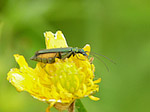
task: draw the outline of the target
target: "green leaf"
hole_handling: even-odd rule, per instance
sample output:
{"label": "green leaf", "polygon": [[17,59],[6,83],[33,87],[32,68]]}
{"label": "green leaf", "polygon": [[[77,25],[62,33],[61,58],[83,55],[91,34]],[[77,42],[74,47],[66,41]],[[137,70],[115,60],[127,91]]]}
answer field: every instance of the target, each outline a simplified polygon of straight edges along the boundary
{"label": "green leaf", "polygon": [[77,99],[75,103],[75,106],[78,111],[79,112],[87,112],[87,111],[84,106],[80,100],[81,99]]}

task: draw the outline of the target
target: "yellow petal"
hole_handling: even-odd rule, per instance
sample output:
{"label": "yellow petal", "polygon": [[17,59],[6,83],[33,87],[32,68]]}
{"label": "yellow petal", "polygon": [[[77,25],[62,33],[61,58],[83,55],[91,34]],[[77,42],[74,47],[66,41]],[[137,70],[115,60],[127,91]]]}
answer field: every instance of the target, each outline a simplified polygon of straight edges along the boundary
{"label": "yellow petal", "polygon": [[57,48],[61,48],[68,47],[66,40],[64,36],[61,31],[57,31],[56,34],[54,34],[51,32],[46,32],[44,33],[46,46],[46,49]]}
{"label": "yellow petal", "polygon": [[24,86],[23,81],[24,83],[24,78],[20,72],[19,74],[19,69],[15,68],[14,68],[10,70],[7,75],[8,75],[7,80],[9,80],[9,82],[10,82],[16,87],[17,91],[23,91],[24,90]]}
{"label": "yellow petal", "polygon": [[[58,48],[68,47],[66,40],[62,32],[61,31],[57,31],[56,34],[55,40],[56,39],[57,40],[55,44],[56,44],[55,47]],[[51,44],[52,44],[52,43],[51,42]]]}
{"label": "yellow petal", "polygon": [[91,94],[89,97],[88,95],[89,98],[95,101],[101,100],[100,99],[100,98],[92,96]]}
{"label": "yellow petal", "polygon": [[[53,33],[49,31],[50,32],[45,32],[44,35],[45,37],[46,49],[54,48],[54,42],[55,42],[54,35]],[[51,44],[52,42],[53,44]]]}
{"label": "yellow petal", "polygon": [[96,80],[95,79],[94,83],[100,83],[101,82],[101,78],[100,78]]}
{"label": "yellow petal", "polygon": [[50,112],[50,107],[51,109],[56,102],[51,102],[49,106],[47,107],[46,112]]}
{"label": "yellow petal", "polygon": [[21,68],[22,67],[28,67],[28,65],[26,61],[23,56],[19,55],[20,54],[16,54],[14,55],[15,59]]}
{"label": "yellow petal", "polygon": [[84,49],[85,52],[86,50],[86,54],[89,55],[90,53],[91,48],[89,44],[86,44],[83,49]]}

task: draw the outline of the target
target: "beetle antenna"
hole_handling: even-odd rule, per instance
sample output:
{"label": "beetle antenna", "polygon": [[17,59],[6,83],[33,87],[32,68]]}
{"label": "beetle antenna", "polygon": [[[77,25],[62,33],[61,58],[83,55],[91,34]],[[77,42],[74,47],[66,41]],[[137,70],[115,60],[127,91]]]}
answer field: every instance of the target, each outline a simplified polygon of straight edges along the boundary
{"label": "beetle antenna", "polygon": [[102,59],[95,55],[92,55],[101,61],[103,63],[109,73],[109,69],[107,65]]}
{"label": "beetle antenna", "polygon": [[[92,52],[90,52],[91,54],[92,55],[96,57],[97,57],[97,55],[101,56],[105,58],[114,64],[116,64],[116,62],[115,62],[109,58],[104,55],[98,53]],[[87,50],[86,52],[88,52]]]}

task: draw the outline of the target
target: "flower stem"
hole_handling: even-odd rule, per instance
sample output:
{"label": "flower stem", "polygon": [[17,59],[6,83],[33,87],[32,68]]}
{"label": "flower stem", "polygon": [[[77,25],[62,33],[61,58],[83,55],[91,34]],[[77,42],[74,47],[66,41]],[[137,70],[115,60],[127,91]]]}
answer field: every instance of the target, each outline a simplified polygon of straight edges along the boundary
{"label": "flower stem", "polygon": [[69,106],[68,111],[69,112],[75,112],[75,101]]}

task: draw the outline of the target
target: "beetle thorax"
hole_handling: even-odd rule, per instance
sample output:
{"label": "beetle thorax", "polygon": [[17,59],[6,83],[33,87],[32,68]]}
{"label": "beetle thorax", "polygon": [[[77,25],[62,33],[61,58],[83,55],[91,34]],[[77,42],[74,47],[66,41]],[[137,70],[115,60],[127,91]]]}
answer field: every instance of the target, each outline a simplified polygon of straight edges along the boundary
{"label": "beetle thorax", "polygon": [[74,48],[72,48],[72,52],[77,52],[75,53],[79,52],[78,48],[76,47]]}

